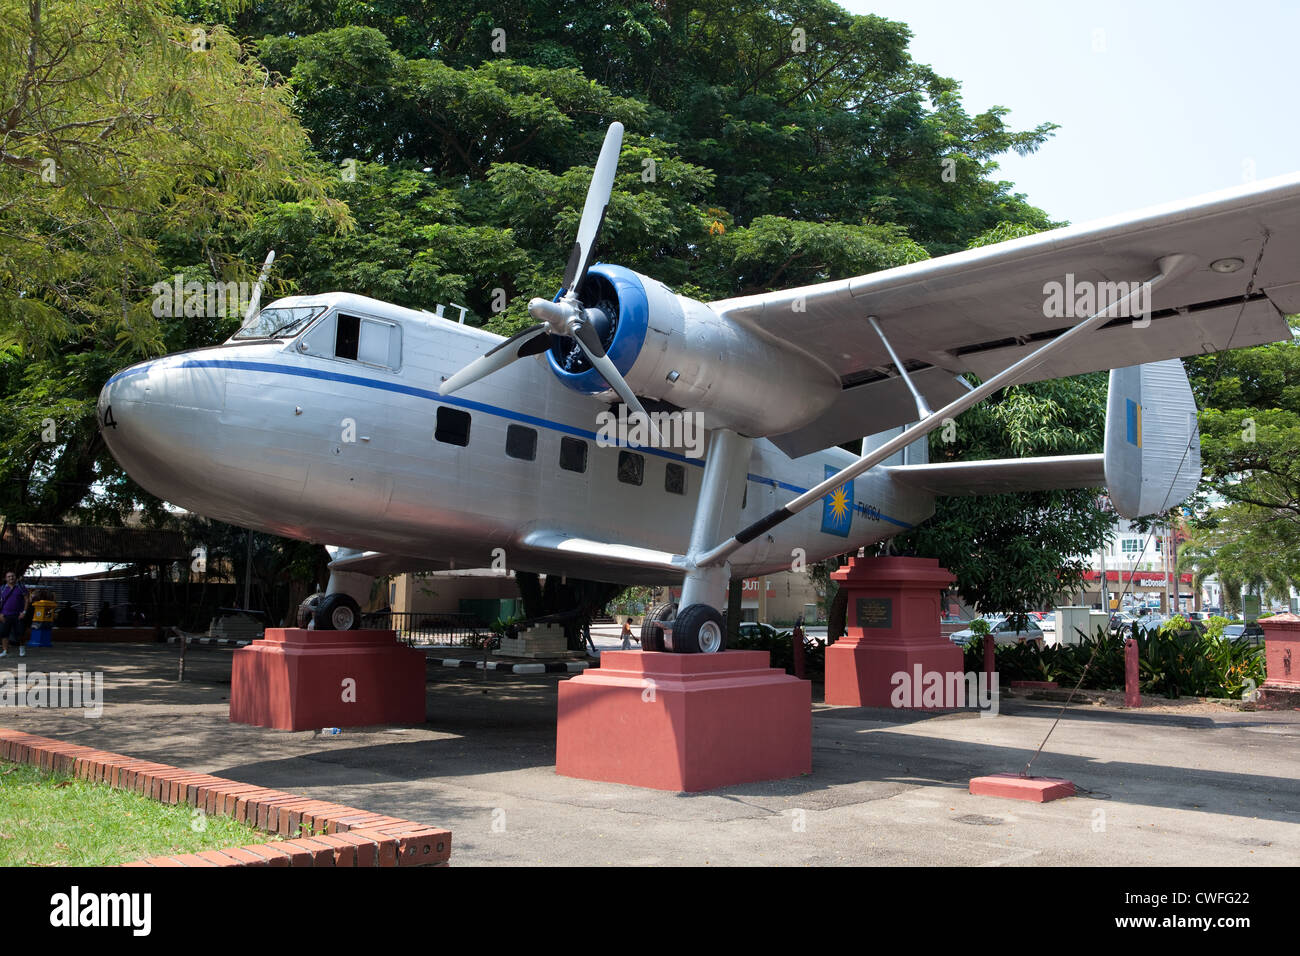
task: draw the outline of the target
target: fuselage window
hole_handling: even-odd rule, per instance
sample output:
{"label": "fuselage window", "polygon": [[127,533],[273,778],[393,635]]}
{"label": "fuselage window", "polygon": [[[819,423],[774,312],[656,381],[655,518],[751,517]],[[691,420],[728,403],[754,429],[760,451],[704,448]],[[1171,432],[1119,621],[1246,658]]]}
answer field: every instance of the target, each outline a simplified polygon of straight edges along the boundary
{"label": "fuselage window", "polygon": [[360,333],[360,321],[358,317],[340,313],[337,317],[335,356],[344,359],[356,360],[358,356],[358,348]]}
{"label": "fuselage window", "polygon": [[386,367],[390,365],[390,343],[395,328],[386,323],[362,319],[357,351],[357,357],[360,362],[372,365]]}
{"label": "fuselage window", "polygon": [[460,446],[467,446],[469,441],[471,418],[470,414],[461,410],[441,405],[437,410],[437,420],[434,438],[440,442]]}
{"label": "fuselage window", "polygon": [[350,360],[377,367],[395,369],[400,366],[400,340],[399,327],[394,323],[339,313],[335,320],[335,333],[334,354],[336,358]]}
{"label": "fuselage window", "polygon": [[620,482],[639,486],[643,483],[644,469],[644,457],[636,453],[625,451],[620,451],[618,465],[618,478]]}
{"label": "fuselage window", "polygon": [[522,460],[531,461],[536,458],[537,432],[533,429],[517,425],[510,425],[507,430],[506,447],[506,452],[509,457]]}
{"label": "fuselage window", "polygon": [[567,470],[582,473],[586,471],[587,465],[587,442],[566,436],[561,438],[560,455],[560,468]]}
{"label": "fuselage window", "polygon": [[683,464],[667,463],[665,474],[665,490],[671,493],[681,495],[685,495],[685,472]]}

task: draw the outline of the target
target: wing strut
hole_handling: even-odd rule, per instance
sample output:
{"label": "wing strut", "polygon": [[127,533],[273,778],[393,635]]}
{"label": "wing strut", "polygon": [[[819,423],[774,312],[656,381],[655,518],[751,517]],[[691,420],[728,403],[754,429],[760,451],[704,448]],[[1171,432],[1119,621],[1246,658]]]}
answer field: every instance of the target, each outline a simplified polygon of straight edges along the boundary
{"label": "wing strut", "polygon": [[877,320],[876,316],[867,316],[867,320],[880,338],[892,361],[913,397],[920,419],[924,419],[933,413],[921,394],[914,384],[903,363],[886,337]]}
{"label": "wing strut", "polygon": [[[697,567],[716,566],[745,544],[808,507],[847,481],[867,471],[952,418],[977,404],[997,390],[1012,384],[1075,339],[1104,324],[1113,312],[1144,291],[1143,286],[1138,286],[1133,291],[1085,319],[972,390],[931,414],[853,463],[741,531],[728,540],[693,558]],[[1163,257],[1157,263],[1159,271],[1145,284],[1147,290],[1174,274],[1188,258],[1180,254]]]}

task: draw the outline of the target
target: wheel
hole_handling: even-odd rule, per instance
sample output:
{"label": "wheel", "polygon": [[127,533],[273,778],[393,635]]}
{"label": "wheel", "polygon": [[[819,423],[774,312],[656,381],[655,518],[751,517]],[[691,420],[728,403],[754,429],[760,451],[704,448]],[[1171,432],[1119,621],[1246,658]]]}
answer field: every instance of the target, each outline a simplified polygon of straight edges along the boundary
{"label": "wheel", "polygon": [[686,607],[676,616],[672,631],[672,651],[678,653],[716,653],[726,649],[726,632],[722,613],[709,605],[697,604]]}
{"label": "wheel", "polygon": [[665,603],[656,606],[647,612],[643,620],[640,643],[642,651],[665,651],[663,630],[657,625],[661,622],[674,620],[678,605],[671,603]]}
{"label": "wheel", "polygon": [[297,627],[303,629],[313,627],[313,621],[315,613],[324,595],[317,593],[311,595],[300,604],[297,613]]}
{"label": "wheel", "polygon": [[354,630],[360,628],[361,614],[359,606],[355,600],[343,593],[335,593],[324,596],[313,614],[317,630]]}

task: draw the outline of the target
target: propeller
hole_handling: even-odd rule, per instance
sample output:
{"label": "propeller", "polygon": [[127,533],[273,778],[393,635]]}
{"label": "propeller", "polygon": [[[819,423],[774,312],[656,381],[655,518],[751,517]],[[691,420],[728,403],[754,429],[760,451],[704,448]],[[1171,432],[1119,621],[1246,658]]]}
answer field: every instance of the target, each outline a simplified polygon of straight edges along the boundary
{"label": "propeller", "polygon": [[587,309],[576,295],[592,263],[594,249],[605,218],[617,168],[624,130],[622,123],[614,122],[609,127],[592,176],[577,233],[565,271],[562,288],[554,300],[534,296],[528,304],[528,312],[538,323],[508,338],[443,382],[438,389],[440,395],[448,395],[520,359],[544,353],[550,346],[549,335],[573,338],[592,365],[632,412],[642,415],[657,443],[660,438],[651,420],[616,366],[607,356],[597,326],[608,326],[606,315],[599,309]]}

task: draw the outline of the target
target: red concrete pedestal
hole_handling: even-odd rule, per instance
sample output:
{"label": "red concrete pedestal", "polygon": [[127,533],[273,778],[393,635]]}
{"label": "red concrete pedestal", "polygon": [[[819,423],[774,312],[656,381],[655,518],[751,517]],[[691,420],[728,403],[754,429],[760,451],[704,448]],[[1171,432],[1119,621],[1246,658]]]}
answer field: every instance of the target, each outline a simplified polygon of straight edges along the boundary
{"label": "red concrete pedestal", "polygon": [[969,792],[973,795],[983,795],[1037,802],[1045,802],[1074,795],[1076,791],[1072,782],[1066,779],[1034,777],[1022,777],[1016,774],[1002,773],[987,776],[972,778],[969,784]]}
{"label": "red concrete pedestal", "polygon": [[[964,672],[963,652],[940,632],[940,593],[956,579],[933,559],[897,557],[851,558],[848,564],[831,575],[848,594],[847,634],[827,649],[825,660],[825,700],[827,704],[874,707],[893,707],[901,697],[905,709],[929,709],[922,702],[922,688],[911,686],[932,672],[945,675]],[[945,701],[942,708],[963,706],[963,701]],[[895,680],[897,674],[905,675],[905,683]]]}
{"label": "red concrete pedestal", "polygon": [[1265,653],[1266,681],[1260,690],[1259,703],[1262,707],[1282,709],[1300,708],[1300,617],[1290,613],[1283,613],[1258,621],[1265,632]]}
{"label": "red concrete pedestal", "polygon": [[425,722],[425,654],[399,644],[393,630],[330,631],[283,628],[265,630],[265,637],[233,653],[230,722],[287,730],[386,724],[416,724]]}
{"label": "red concrete pedestal", "polygon": [[711,655],[607,650],[601,653],[600,665],[559,684],[556,768],[559,775],[673,791],[701,791],[729,785],[793,777],[811,771],[811,685],[770,666],[767,651],[727,651]]}

